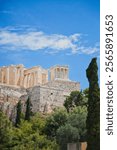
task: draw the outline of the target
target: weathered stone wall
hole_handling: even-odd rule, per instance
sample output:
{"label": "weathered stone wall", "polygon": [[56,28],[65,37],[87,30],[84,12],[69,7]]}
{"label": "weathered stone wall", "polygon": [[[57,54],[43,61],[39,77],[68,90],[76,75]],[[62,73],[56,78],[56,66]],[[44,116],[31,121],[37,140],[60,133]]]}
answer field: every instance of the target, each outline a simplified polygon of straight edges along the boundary
{"label": "weathered stone wall", "polygon": [[65,100],[68,95],[73,91],[80,90],[80,84],[77,82],[65,81],[61,81],[55,80],[57,81],[51,81],[47,83],[42,86],[38,86],[31,88],[28,89],[28,94],[32,102],[33,107],[33,111],[50,112],[56,107],[62,107]]}
{"label": "weathered stone wall", "polygon": [[52,87],[57,88],[63,90],[67,92],[71,92],[71,89],[73,91],[81,89],[80,88],[80,83],[78,82],[71,81],[57,80],[53,80],[55,81],[51,81],[43,85],[44,86],[51,88]]}
{"label": "weathered stone wall", "polygon": [[32,105],[32,111],[35,112],[40,112],[47,113],[51,112],[54,108],[59,107],[63,107],[63,104],[67,96],[73,91],[80,90],[80,85],[78,82],[66,81],[54,80],[56,81],[51,81],[45,84],[40,86],[36,86],[28,89],[9,86],[0,85],[0,106],[3,111],[10,117],[14,116],[14,115],[16,111],[16,106],[19,100],[21,100],[23,108],[24,113],[25,111],[26,105],[26,101],[28,98],[29,97],[31,101]]}
{"label": "weathered stone wall", "polygon": [[26,95],[27,94],[26,89],[22,88],[15,88],[17,87],[8,86],[0,85],[0,108],[9,118],[13,118],[15,116],[16,110],[16,106],[19,100],[19,99],[22,95]]}

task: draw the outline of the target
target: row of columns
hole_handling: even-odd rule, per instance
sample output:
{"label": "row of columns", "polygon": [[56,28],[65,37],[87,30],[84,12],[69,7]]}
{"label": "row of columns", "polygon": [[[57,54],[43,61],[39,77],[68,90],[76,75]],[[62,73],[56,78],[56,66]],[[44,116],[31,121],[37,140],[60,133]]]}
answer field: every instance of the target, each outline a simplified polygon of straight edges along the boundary
{"label": "row of columns", "polygon": [[0,70],[1,75],[0,80],[1,78],[1,83],[4,83],[10,85],[8,84],[17,85],[19,81],[20,83],[18,84],[22,84],[21,83],[22,80],[21,80],[23,76],[23,70],[22,70],[19,68],[11,68],[7,67],[9,68],[4,68]]}
{"label": "row of columns", "polygon": [[29,73],[24,76],[24,87],[30,87],[36,85],[37,85],[38,81],[38,72],[31,72],[33,73]]}
{"label": "row of columns", "polygon": [[62,67],[58,68],[55,68],[55,78],[68,79],[68,69],[64,68],[60,68]]}
{"label": "row of columns", "polygon": [[[26,70],[22,67],[8,67],[4,68],[0,68],[0,82],[3,83],[10,85],[13,85],[22,86],[26,88],[31,87],[37,85],[38,85],[38,83],[42,84],[48,81],[48,72],[42,71],[44,70],[39,70],[38,68],[30,70]],[[52,70],[50,70],[51,76],[51,80],[58,79],[62,79],[67,80],[69,79],[68,74],[68,68],[66,67],[60,67],[56,66],[58,67],[52,68]]]}
{"label": "row of columns", "polygon": [[12,68],[8,67],[4,67],[6,68],[0,68],[0,83],[11,85],[22,86],[28,88],[26,87],[31,87],[37,85],[38,83],[42,84],[43,82],[45,83],[48,79],[47,80],[48,75],[46,71],[44,74],[41,70],[35,69],[37,70],[33,70],[29,71],[23,69],[25,68],[10,67]]}

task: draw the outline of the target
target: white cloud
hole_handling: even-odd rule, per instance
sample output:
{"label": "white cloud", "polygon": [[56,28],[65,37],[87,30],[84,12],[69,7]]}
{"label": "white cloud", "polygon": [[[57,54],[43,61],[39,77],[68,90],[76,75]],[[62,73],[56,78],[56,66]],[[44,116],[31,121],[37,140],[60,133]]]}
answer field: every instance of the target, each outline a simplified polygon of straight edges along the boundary
{"label": "white cloud", "polygon": [[87,54],[93,54],[97,52],[99,52],[99,45],[95,44],[95,46],[93,47],[84,47],[84,46],[79,48],[79,52],[82,53],[89,55]]}
{"label": "white cloud", "polygon": [[43,50],[46,52],[50,53],[50,54],[68,50],[71,52],[69,53],[75,54],[79,52],[87,54],[91,54],[96,52],[98,51],[97,46],[93,48],[89,47],[89,48],[82,47],[78,44],[80,40],[80,34],[76,33],[69,36],[64,35],[60,34],[47,34],[41,31],[33,30],[25,30],[25,32],[20,32],[16,29],[7,27],[8,28],[0,29],[0,49],[5,50],[21,51],[22,50],[33,50],[31,51]]}

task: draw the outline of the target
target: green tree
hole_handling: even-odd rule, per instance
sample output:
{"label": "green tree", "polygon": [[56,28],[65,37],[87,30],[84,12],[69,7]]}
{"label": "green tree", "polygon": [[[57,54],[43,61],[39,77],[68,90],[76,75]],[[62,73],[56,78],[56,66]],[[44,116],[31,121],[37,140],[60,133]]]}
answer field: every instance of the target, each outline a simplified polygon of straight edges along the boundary
{"label": "green tree", "polygon": [[15,126],[18,127],[20,125],[21,121],[21,99],[17,104],[17,108],[16,119]]}
{"label": "green tree", "polygon": [[64,103],[64,105],[67,110],[67,112],[71,112],[69,111],[73,110],[74,107],[79,106],[83,106],[85,104],[84,97],[85,99],[83,92],[81,91],[72,91],[70,95],[70,96],[67,97]]}
{"label": "green tree", "polygon": [[55,110],[52,114],[49,115],[51,116],[47,117],[44,131],[47,136],[51,138],[55,138],[56,137],[56,133],[58,128],[63,125],[65,125],[65,124],[67,120],[67,112],[65,110],[61,109],[59,109]]}
{"label": "green tree", "polygon": [[29,96],[26,102],[26,106],[25,119],[26,120],[30,121],[30,119],[32,115],[32,106]]}
{"label": "green tree", "polygon": [[70,125],[77,128],[79,134],[79,138],[81,142],[86,141],[86,123],[87,111],[87,107],[86,106],[80,107],[82,106],[77,106],[79,107],[74,108],[72,112],[70,112],[68,117],[67,124],[71,124]]}
{"label": "green tree", "polygon": [[5,150],[9,149],[9,143],[11,139],[10,134],[11,129],[12,131],[12,124],[11,123],[5,114],[1,111],[0,112],[0,150],[4,150],[5,148]]}
{"label": "green tree", "polygon": [[78,142],[79,138],[78,128],[77,130],[77,128],[70,125],[71,124],[67,124],[65,125],[60,127],[57,131],[57,136],[56,137],[58,145],[59,143],[60,149],[61,150],[67,150],[67,143]]}
{"label": "green tree", "polygon": [[100,94],[98,82],[98,68],[96,60],[96,58],[93,58],[86,71],[86,73],[89,83],[89,88],[88,105],[88,112],[86,124],[87,124],[87,144],[88,142],[87,150],[100,150]]}
{"label": "green tree", "polygon": [[32,128],[35,132],[39,132],[37,133],[43,134],[44,129],[46,120],[46,116],[41,115],[43,114],[35,113],[35,115],[31,117],[30,123],[31,121],[32,124]]}
{"label": "green tree", "polygon": [[58,145],[57,144],[55,140],[51,140],[47,138],[47,137],[42,131],[44,125],[43,121],[44,122],[45,117],[43,117],[37,114],[35,114],[35,115],[31,117],[30,121],[25,120],[21,120],[21,122],[18,129],[14,127],[11,135],[12,139],[9,145],[10,145],[9,147],[13,150],[25,150],[27,149],[32,150],[36,149],[34,150],[40,150],[38,149],[45,150],[55,150],[55,149],[57,150]]}
{"label": "green tree", "polygon": [[86,106],[87,108],[88,102],[89,90],[89,88],[87,88],[83,90],[83,95],[84,99],[83,97],[83,102],[84,106]]}
{"label": "green tree", "polygon": [[88,98],[89,94],[89,88],[87,88],[83,90],[83,95],[84,93],[85,98]]}

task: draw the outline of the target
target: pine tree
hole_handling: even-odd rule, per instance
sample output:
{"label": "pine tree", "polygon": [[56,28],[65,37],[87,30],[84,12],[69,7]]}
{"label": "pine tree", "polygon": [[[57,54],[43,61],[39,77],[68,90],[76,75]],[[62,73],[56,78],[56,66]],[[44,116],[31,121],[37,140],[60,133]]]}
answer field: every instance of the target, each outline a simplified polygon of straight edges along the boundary
{"label": "pine tree", "polygon": [[32,106],[29,96],[26,103],[26,107],[25,120],[31,121],[30,120],[30,118],[32,114]]}
{"label": "pine tree", "polygon": [[89,88],[88,105],[88,112],[86,124],[87,124],[87,141],[88,147],[87,145],[87,150],[100,150],[100,92],[98,82],[98,68],[96,60],[96,58],[93,58],[86,71],[87,76],[89,83]]}
{"label": "pine tree", "polygon": [[21,100],[20,100],[17,105],[17,109],[16,120],[15,125],[17,128],[19,124],[20,126],[21,120]]}

